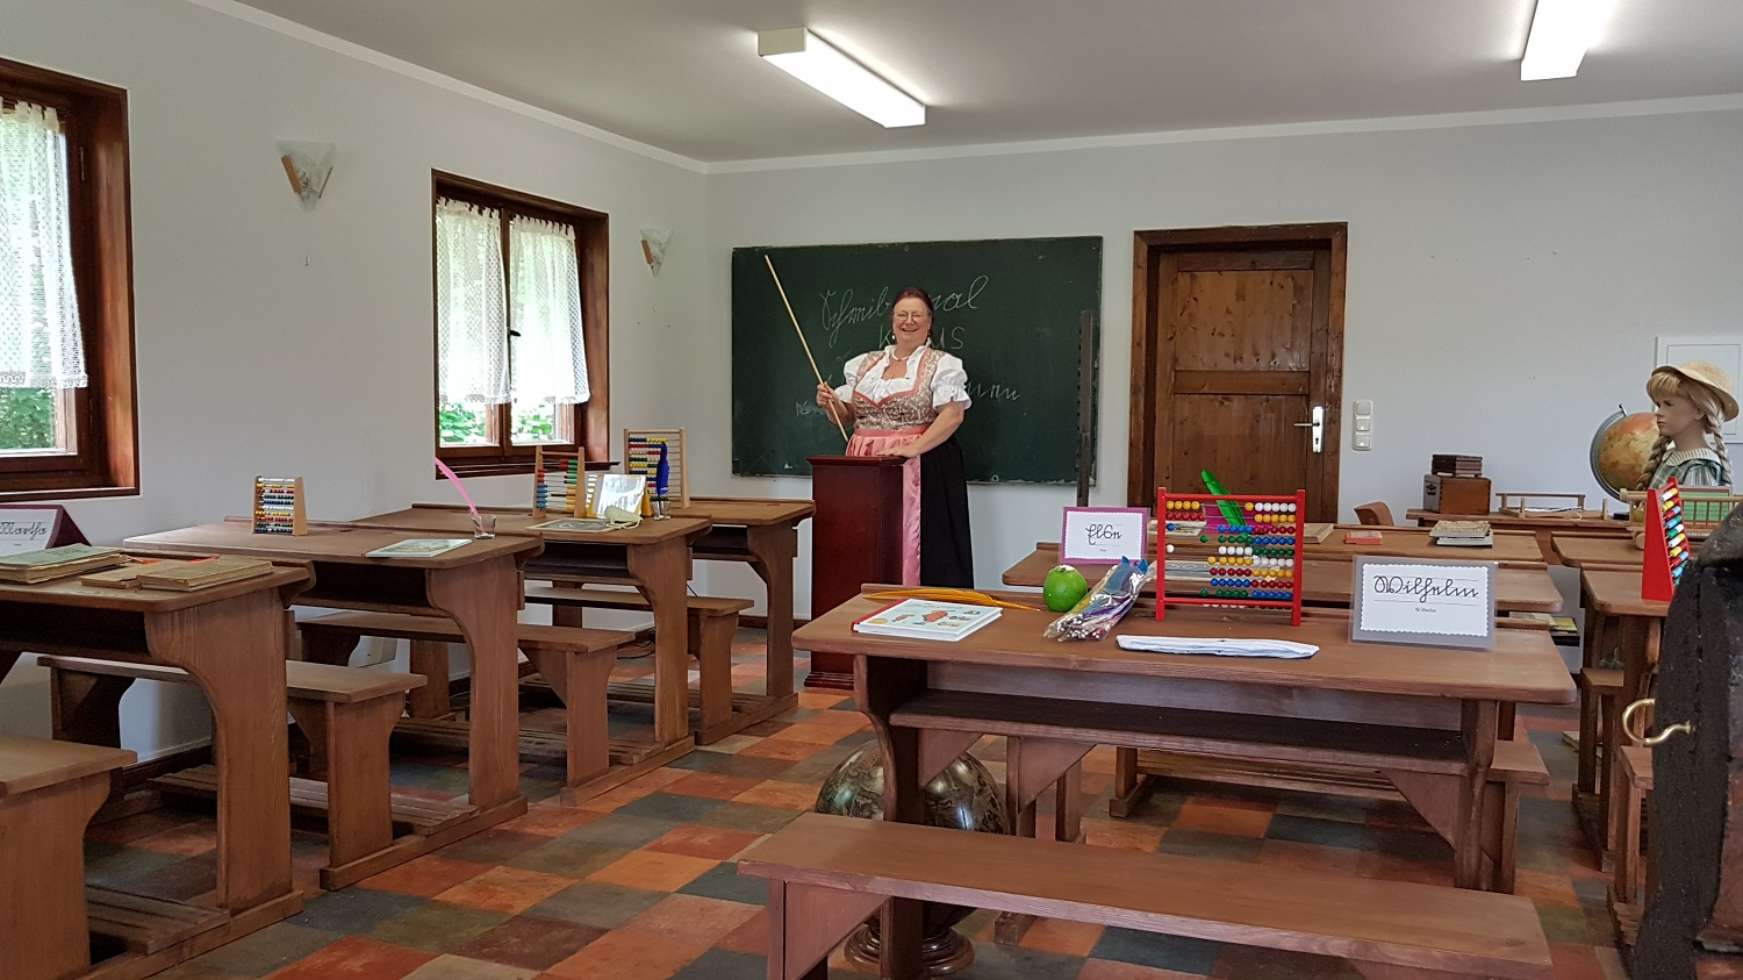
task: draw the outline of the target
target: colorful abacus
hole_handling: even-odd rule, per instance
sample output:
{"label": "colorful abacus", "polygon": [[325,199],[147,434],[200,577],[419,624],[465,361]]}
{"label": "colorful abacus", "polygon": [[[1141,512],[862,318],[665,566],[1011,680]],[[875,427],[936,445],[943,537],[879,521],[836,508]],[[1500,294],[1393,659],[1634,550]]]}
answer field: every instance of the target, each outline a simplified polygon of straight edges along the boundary
{"label": "colorful abacus", "polygon": [[583,468],[579,454],[546,452],[543,447],[536,447],[535,452],[533,495],[533,510],[538,517],[553,513],[579,515],[581,476]]}
{"label": "colorful abacus", "polygon": [[661,444],[666,447],[668,474],[667,496],[678,507],[689,507],[688,476],[688,458],[685,429],[626,429],[624,435],[624,471],[629,474],[645,475],[651,488],[656,483]]}
{"label": "colorful abacus", "polygon": [[1642,599],[1670,601],[1688,563],[1692,549],[1683,520],[1683,501],[1675,480],[1670,480],[1662,487],[1650,491],[1646,504]]}
{"label": "colorful abacus", "polygon": [[252,533],[263,534],[307,535],[308,530],[302,477],[272,478],[257,476],[254,482],[252,517]]}
{"label": "colorful abacus", "polygon": [[[1158,490],[1157,511],[1163,523],[1164,542],[1168,531],[1176,531],[1176,542],[1182,542],[1180,530],[1197,526],[1197,544],[1207,556],[1209,583],[1190,594],[1170,595],[1167,591],[1167,556],[1176,551],[1176,543],[1165,543],[1157,567],[1157,620],[1164,619],[1167,605],[1187,605],[1290,609],[1293,625],[1299,625],[1301,613],[1301,571],[1305,515],[1305,491],[1292,496],[1191,494],[1171,495],[1163,488]],[[1193,547],[1189,540],[1181,546]]]}

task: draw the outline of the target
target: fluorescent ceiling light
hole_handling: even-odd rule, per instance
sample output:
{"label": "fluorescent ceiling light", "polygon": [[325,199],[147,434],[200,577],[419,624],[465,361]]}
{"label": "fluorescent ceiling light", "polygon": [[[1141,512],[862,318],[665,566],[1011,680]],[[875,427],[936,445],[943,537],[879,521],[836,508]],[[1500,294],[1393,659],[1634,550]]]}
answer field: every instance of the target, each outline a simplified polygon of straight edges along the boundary
{"label": "fluorescent ceiling light", "polygon": [[1587,51],[1598,39],[1614,7],[1614,0],[1537,0],[1526,46],[1520,65],[1521,81],[1574,77]]}
{"label": "fluorescent ceiling light", "polygon": [[824,42],[804,27],[758,32],[758,52],[761,57],[833,99],[886,127],[918,126],[925,123],[926,106]]}

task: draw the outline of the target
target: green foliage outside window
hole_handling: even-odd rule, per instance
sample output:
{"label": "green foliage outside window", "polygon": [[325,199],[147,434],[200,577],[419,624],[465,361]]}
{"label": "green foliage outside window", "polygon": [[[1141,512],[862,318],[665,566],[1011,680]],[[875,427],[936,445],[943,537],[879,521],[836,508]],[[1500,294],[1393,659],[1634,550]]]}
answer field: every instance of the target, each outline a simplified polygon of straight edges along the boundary
{"label": "green foliage outside window", "polygon": [[53,449],[57,448],[55,415],[57,398],[51,389],[39,388],[0,388],[0,451]]}

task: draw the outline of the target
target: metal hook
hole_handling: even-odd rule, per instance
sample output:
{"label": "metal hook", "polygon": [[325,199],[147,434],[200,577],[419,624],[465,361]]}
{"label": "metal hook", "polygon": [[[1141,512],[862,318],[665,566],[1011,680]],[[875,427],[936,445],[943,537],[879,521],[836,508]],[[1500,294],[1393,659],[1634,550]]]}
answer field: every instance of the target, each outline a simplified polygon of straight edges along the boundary
{"label": "metal hook", "polygon": [[1656,699],[1649,698],[1633,701],[1624,711],[1621,721],[1621,726],[1631,741],[1649,747],[1657,746],[1677,734],[1693,734],[1695,729],[1692,723],[1686,721],[1670,725],[1662,729],[1659,734],[1649,737],[1635,731],[1632,725],[1632,719],[1638,709],[1655,706]]}

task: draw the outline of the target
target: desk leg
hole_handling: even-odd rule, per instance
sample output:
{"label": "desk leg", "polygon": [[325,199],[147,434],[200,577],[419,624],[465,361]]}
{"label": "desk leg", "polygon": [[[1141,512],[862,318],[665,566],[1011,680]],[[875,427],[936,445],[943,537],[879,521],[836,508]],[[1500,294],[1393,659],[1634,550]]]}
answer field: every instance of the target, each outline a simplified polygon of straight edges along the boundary
{"label": "desk leg", "polygon": [[0,864],[7,882],[0,894],[0,977],[47,978],[81,976],[90,966],[84,870],[83,836],[88,823],[110,792],[111,772],[105,771],[0,801]]}
{"label": "desk leg", "polygon": [[1623,621],[1623,644],[1621,650],[1624,672],[1622,688],[1615,707],[1605,718],[1599,809],[1604,854],[1615,852],[1618,827],[1613,811],[1620,767],[1614,760],[1628,740],[1622,729],[1621,716],[1629,703],[1648,696],[1652,671],[1658,660],[1663,620],[1653,617],[1629,617]]}
{"label": "desk leg", "polygon": [[[857,655],[853,657],[855,699],[861,711],[867,715],[883,750],[886,766],[884,784],[884,819],[916,824],[924,822],[922,787],[923,774],[921,733],[918,729],[893,727],[889,722],[891,712],[926,688],[927,668],[925,662],[892,660]],[[881,977],[908,979],[924,976],[921,955],[923,928],[920,901],[891,899],[881,912]],[[929,753],[935,761],[946,752]]]}
{"label": "desk leg", "polygon": [[213,758],[219,773],[218,805],[218,894],[223,907],[238,913],[291,892],[289,767],[283,607],[276,592],[269,591],[175,612],[151,615],[146,618],[147,645],[152,656],[190,672],[208,698],[214,721]]}
{"label": "desk leg", "polygon": [[747,546],[753,558],[752,566],[766,585],[767,647],[765,696],[778,698],[794,691],[793,648],[792,644],[794,588],[793,564],[797,546],[797,533],[793,524],[747,528]]}
{"label": "desk leg", "polygon": [[1467,701],[1462,704],[1462,728],[1466,751],[1466,771],[1461,774],[1457,794],[1457,808],[1454,815],[1455,886],[1465,888],[1481,888],[1483,884],[1484,852],[1483,796],[1492,764],[1497,729],[1498,703],[1494,701]]}
{"label": "desk leg", "polygon": [[479,808],[492,808],[519,798],[517,621],[519,578],[512,556],[497,559],[429,572],[427,586],[432,606],[454,619],[468,645],[472,667],[469,736],[470,803]]}
{"label": "desk leg", "polygon": [[[1597,791],[1597,757],[1599,734],[1599,699],[1587,693],[1587,689],[1583,689],[1579,709],[1580,737],[1577,753],[1577,773],[1574,793],[1576,800],[1583,794],[1589,795]],[[1585,641],[1582,653],[1582,669],[1594,669],[1601,662],[1605,648],[1605,637],[1609,625],[1605,616],[1595,610],[1588,610]]]}
{"label": "desk leg", "polygon": [[682,740],[690,734],[688,707],[688,634],[687,589],[689,557],[688,545],[684,540],[676,538],[659,543],[628,548],[627,566],[651,607],[655,622],[655,742],[663,746]]}

